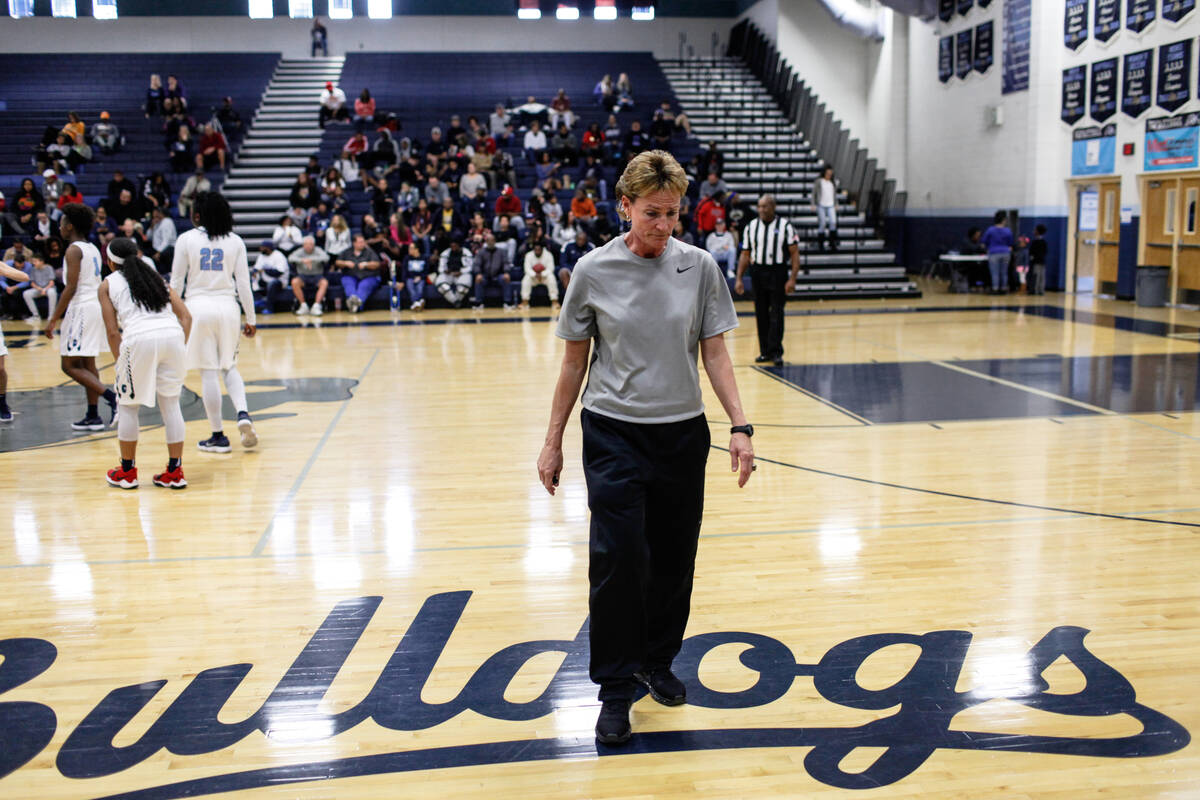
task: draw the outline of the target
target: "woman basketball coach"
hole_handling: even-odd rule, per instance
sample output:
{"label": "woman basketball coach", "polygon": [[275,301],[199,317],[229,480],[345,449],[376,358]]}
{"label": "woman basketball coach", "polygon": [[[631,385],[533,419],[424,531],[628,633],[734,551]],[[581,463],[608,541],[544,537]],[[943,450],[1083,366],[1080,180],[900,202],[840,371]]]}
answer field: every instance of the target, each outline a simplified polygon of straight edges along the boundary
{"label": "woman basketball coach", "polygon": [[[554,395],[548,432],[537,465],[541,483],[553,495],[563,466],[562,441],[564,428],[587,373],[582,403],[583,463],[591,513],[589,566],[590,676],[598,685],[602,706],[596,728],[597,740],[613,745],[630,738],[629,710],[640,682],[660,704],[679,705],[687,699],[684,685],[670,672],[688,620],[710,436],[702,402],[697,365],[698,352],[715,392],[733,424],[729,449],[740,487],[746,483],[753,468],[752,429],[744,415],[723,334],[739,324],[721,271],[710,254],[671,237],[689,178],[666,151],[648,151],[632,159],[616,185],[620,213],[632,228],[579,260],[563,303],[556,333],[567,345]],[[588,371],[591,342],[596,346]]]}

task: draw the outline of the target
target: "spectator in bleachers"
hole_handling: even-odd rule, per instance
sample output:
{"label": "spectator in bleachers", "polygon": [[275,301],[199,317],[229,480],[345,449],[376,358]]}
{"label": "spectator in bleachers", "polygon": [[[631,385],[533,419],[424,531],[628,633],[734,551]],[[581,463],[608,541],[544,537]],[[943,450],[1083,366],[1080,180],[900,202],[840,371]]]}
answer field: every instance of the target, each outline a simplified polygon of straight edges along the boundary
{"label": "spectator in bleachers", "polygon": [[526,132],[523,141],[523,145],[527,158],[530,163],[537,163],[538,159],[542,152],[546,150],[548,143],[545,133],[541,129],[540,123],[535,119],[530,123],[529,128]]}
{"label": "spectator in bleachers", "polygon": [[466,232],[467,226],[461,214],[455,205],[451,197],[446,196],[443,200],[439,211],[434,214],[434,232],[440,238],[457,236],[460,238]]}
{"label": "spectator in bleachers", "polygon": [[119,228],[121,235],[132,240],[138,245],[139,251],[144,252],[150,248],[144,232],[144,228],[141,222],[128,217],[123,220]]}
{"label": "spectator in bleachers", "polygon": [[185,125],[181,125],[178,129],[176,139],[171,145],[169,158],[172,170],[177,173],[187,170],[194,164],[200,167],[202,162],[196,162],[195,143],[191,136],[189,128]]}
{"label": "spectator in bleachers", "polygon": [[153,208],[151,215],[151,225],[149,231],[149,249],[146,253],[151,256],[156,268],[160,273],[167,274],[171,271],[176,241],[178,237],[174,222],[166,211],[166,206]]}
{"label": "spectator in bleachers", "polygon": [[441,207],[446,199],[451,199],[450,189],[437,178],[439,177],[433,176],[429,178],[424,191],[424,198],[431,207]]}
{"label": "spectator in bleachers", "polygon": [[607,198],[607,183],[603,177],[603,166],[595,156],[587,155],[579,167],[577,182],[593,199],[599,201]]}
{"label": "spectator in bleachers", "polygon": [[413,186],[407,181],[402,181],[396,199],[396,207],[397,211],[407,215],[407,213],[416,207],[421,195],[420,191]]}
{"label": "spectator in bleachers", "polygon": [[68,158],[71,153],[71,145],[67,135],[63,133],[57,133],[53,143],[45,147],[43,151],[39,152],[36,158],[38,167],[44,170],[48,169],[64,173],[69,171]]}
{"label": "spectator in bleachers", "polygon": [[164,102],[164,113],[165,117],[162,129],[164,137],[164,146],[169,150],[172,144],[178,137],[178,132],[181,127],[188,127],[190,131],[196,128],[195,120],[173,99],[167,98]]}
{"label": "spectator in bleachers", "polygon": [[705,180],[700,185],[698,191],[700,200],[706,199],[719,192],[727,196],[729,193],[729,187],[720,177],[718,173],[714,172],[709,172]]}
{"label": "spectator in bleachers", "polygon": [[356,159],[349,154],[343,151],[334,162],[331,168],[336,170],[346,184],[360,180],[360,171]]}
{"label": "spectator in bleachers", "polygon": [[57,282],[62,283],[64,278],[63,273],[63,266],[64,258],[62,241],[56,231],[39,241],[39,236],[35,234],[34,241],[41,249],[45,256],[47,263],[55,268]]}
{"label": "spectator in bleachers", "polygon": [[428,254],[431,249],[431,239],[433,232],[433,216],[428,201],[423,197],[418,200],[417,205],[409,214],[407,221],[415,243],[419,245],[423,253]]}
{"label": "spectator in bleachers", "polygon": [[506,250],[498,245],[495,235],[489,231],[484,234],[484,242],[475,255],[475,309],[484,309],[484,299],[487,288],[493,286],[500,286],[504,310],[510,310],[514,304],[514,288]]}
{"label": "spectator in bleachers", "polygon": [[331,167],[325,171],[321,181],[320,192],[320,199],[330,201],[337,190],[344,190],[346,187],[346,181],[338,169],[334,167]]}
{"label": "spectator in bleachers", "polygon": [[371,211],[376,219],[389,219],[394,210],[395,206],[395,200],[389,188],[386,178],[380,178],[374,185],[370,195]]}
{"label": "spectator in bleachers", "polygon": [[93,161],[93,149],[86,139],[83,134],[76,134],[70,148],[67,158],[68,167],[73,171],[77,170],[83,165]]}
{"label": "spectator in bleachers", "polygon": [[502,141],[506,136],[506,127],[510,122],[510,116],[503,105],[497,104],[493,112],[489,117],[489,129],[490,135],[498,141]]}
{"label": "spectator in bleachers", "polygon": [[72,203],[84,204],[84,197],[73,182],[64,182],[62,191],[57,202],[57,208],[60,212],[65,205]]}
{"label": "spectator in bleachers", "polygon": [[122,188],[115,202],[109,202],[107,207],[109,216],[120,228],[127,219],[138,223],[145,215],[145,206],[140,197],[135,196],[133,190]]}
{"label": "spectator in bleachers", "polygon": [[315,237],[318,243],[323,249],[327,249],[327,232],[332,223],[334,215],[327,204],[323,201],[318,201],[317,205],[309,210],[303,226],[306,233]]}
{"label": "spectator in bleachers", "polygon": [[214,162],[223,173],[226,168],[226,163],[229,147],[224,134],[214,129],[213,125],[205,124],[202,130],[202,134],[195,157],[197,168],[211,169]]}
{"label": "spectator in bleachers", "polygon": [[558,201],[556,192],[552,191],[547,191],[542,201],[541,214],[548,226],[552,229],[562,221],[564,211],[562,206]]}
{"label": "spectator in bleachers", "polygon": [[43,183],[40,191],[45,203],[45,209],[52,219],[57,220],[60,215],[58,201],[62,194],[65,185],[54,169],[48,169],[43,172]]}
{"label": "spectator in bleachers", "polygon": [[560,124],[551,141],[551,148],[555,159],[566,165],[573,166],[578,163],[580,152],[578,139],[568,128],[565,124]]}
{"label": "spectator in bleachers", "polygon": [[537,121],[543,128],[549,121],[549,107],[538,101],[534,96],[530,95],[524,104],[513,109],[515,117],[515,122],[519,129],[532,128],[532,122]]}
{"label": "spectator in bleachers", "polygon": [[588,233],[575,219],[568,211],[566,217],[559,220],[559,222],[550,226],[550,241],[558,250],[560,254],[563,248],[575,240],[581,231],[586,238]]}
{"label": "spectator in bleachers", "polygon": [[525,207],[524,216],[526,220],[527,224],[538,223],[544,226],[543,203],[543,197],[545,193],[540,187],[532,190],[530,199]]}
{"label": "spectator in bleachers", "polygon": [[590,233],[595,227],[598,215],[598,211],[593,200],[581,189],[577,189],[571,202],[570,211],[575,221]]}
{"label": "spectator in bleachers", "polygon": [[506,184],[494,205],[494,212],[493,227],[498,230],[499,220],[502,218],[507,220],[513,228],[519,231],[525,229],[524,220],[522,214],[522,203],[512,186]]}
{"label": "spectator in bleachers", "polygon": [[560,88],[550,104],[550,126],[555,129],[564,124],[569,128],[573,127],[575,118],[570,105],[570,101],[564,89]]}
{"label": "spectator in bleachers", "polygon": [[351,160],[357,163],[360,169],[369,169],[369,166],[365,166],[363,162],[371,160],[359,158],[367,152],[369,145],[368,140],[365,134],[361,132],[356,132],[347,140],[342,149],[342,156],[343,160]]}
{"label": "spectator in bleachers", "polygon": [[[35,247],[45,253],[48,260],[52,260],[50,247],[59,242],[58,229],[56,224],[45,211],[38,211],[33,224],[33,243]],[[61,251],[58,262],[54,266],[61,266]]]}
{"label": "spectator in bleachers", "polygon": [[17,255],[21,256],[22,260],[30,259],[31,251],[21,239],[16,239],[12,244],[4,253],[0,260],[7,263],[13,262]]}
{"label": "spectator in bleachers", "polygon": [[597,82],[593,90],[593,95],[596,103],[605,109],[611,112],[613,110],[616,100],[616,91],[610,75],[606,74]]}
{"label": "spectator in bleachers", "polygon": [[12,206],[18,224],[22,229],[29,230],[34,226],[38,212],[45,212],[45,199],[37,189],[32,179],[26,177],[21,183],[19,190],[14,194]]}
{"label": "spectator in bleachers", "polygon": [[699,174],[706,176],[711,173],[715,173],[721,175],[724,171],[725,157],[716,141],[711,141],[705,151],[700,155],[699,166]]}
{"label": "spectator in bleachers", "polygon": [[538,241],[526,252],[523,263],[524,273],[521,284],[520,295],[521,300],[520,308],[528,309],[533,287],[539,285],[546,286],[551,300],[552,308],[558,309],[558,287],[555,275],[555,263],[553,255],[542,242]]}
{"label": "spectator in bleachers", "polygon": [[397,212],[390,217],[387,233],[387,237],[384,249],[395,259],[401,259],[413,242],[412,234],[401,213]]}
{"label": "spectator in bleachers", "polygon": [[302,244],[304,236],[287,213],[280,217],[271,237],[275,247],[290,257],[290,254]]}
{"label": "spectator in bleachers", "polygon": [[483,189],[486,192],[488,184],[487,179],[484,175],[480,173],[474,161],[467,164],[466,172],[459,182],[459,188],[460,196],[464,198],[469,198],[474,196],[479,189]]}
{"label": "spectator in bleachers", "polygon": [[29,287],[28,272],[30,268],[27,260],[30,251],[24,251],[14,255],[13,260],[5,262],[5,266],[17,271],[16,275],[9,277],[0,277],[0,319],[19,319],[23,315],[20,309],[23,292]]}
{"label": "spectator in bleachers", "polygon": [[[381,256],[388,251],[388,230],[386,226],[380,225],[372,214],[364,214],[361,232],[369,247]],[[386,267],[386,258],[384,262]]]}
{"label": "spectator in bleachers", "polygon": [[353,246],[339,253],[334,262],[335,267],[342,271],[341,282],[346,298],[347,309],[352,313],[357,313],[382,281],[381,269],[382,263],[378,254],[367,245],[365,236],[360,233],[353,237]]}
{"label": "spectator in bleachers", "polygon": [[258,290],[264,292],[266,301],[263,312],[270,314],[283,295],[283,286],[289,283],[289,266],[286,256],[275,248],[273,241],[267,239],[260,242],[260,254],[250,271],[251,279],[257,286]]}
{"label": "spectator in bleachers", "polygon": [[202,170],[198,169],[187,179],[178,197],[177,210],[181,219],[190,221],[197,195],[211,190],[211,183]]}
{"label": "spectator in bleachers", "polygon": [[243,127],[243,122],[239,114],[234,107],[232,96],[225,96],[223,100],[221,108],[216,112],[216,119],[221,131],[231,135],[235,135],[239,134]]}
{"label": "spectator in bleachers", "polygon": [[149,80],[149,86],[146,92],[146,98],[143,108],[146,119],[155,114],[164,114],[164,100],[166,96],[159,74],[151,74]]}
{"label": "spectator in bleachers", "polygon": [[353,121],[358,131],[362,132],[369,126],[375,126],[376,110],[376,101],[372,97],[368,88],[363,88],[359,97],[355,100]]}
{"label": "spectator in bleachers", "polygon": [[406,287],[409,293],[411,311],[421,311],[425,306],[424,294],[428,276],[428,260],[418,245],[414,242],[409,246],[401,268],[397,269],[397,288]]}
{"label": "spectator in bleachers", "polygon": [[627,73],[621,73],[616,84],[616,99],[614,111],[625,111],[632,110],[635,105],[630,81]]}
{"label": "spectator in bleachers", "polygon": [[162,172],[156,171],[143,183],[142,196],[151,209],[156,208],[169,209],[172,187]]}
{"label": "spectator in bleachers", "polygon": [[493,172],[495,180],[495,184],[499,186],[507,185],[516,186],[516,174],[515,165],[511,154],[505,150],[498,150],[493,157]]}
{"label": "spectator in bleachers", "polygon": [[450,116],[450,123],[445,132],[445,138],[448,144],[458,143],[460,136],[465,136],[467,130],[462,126],[461,118],[457,113]]}
{"label": "spectator in bleachers", "polygon": [[302,231],[307,222],[307,211],[301,207],[292,206],[287,210],[287,215],[292,221],[293,225]]}
{"label": "spectator in bleachers", "polygon": [[[470,162],[476,171],[484,180],[485,189],[496,184],[496,180],[493,173],[494,154],[485,147],[481,146],[476,148]],[[473,191],[463,196],[473,196]]]}
{"label": "spectator in bleachers", "polygon": [[665,99],[660,102],[659,110],[664,118],[671,123],[674,129],[680,130],[687,136],[691,136],[691,128],[690,121],[686,113],[681,111],[677,114],[673,111],[669,100]]}
{"label": "spectator in bleachers", "polygon": [[20,236],[26,235],[24,228],[20,224],[17,215],[8,209],[7,202],[3,193],[4,192],[0,192],[0,238],[6,235],[13,234]]}
{"label": "spectator in bleachers", "polygon": [[188,109],[189,104],[187,98],[185,89],[175,75],[169,74],[167,77],[167,82],[165,92],[165,97],[175,101],[176,107],[184,111]]}
{"label": "spectator in bleachers", "polygon": [[47,317],[54,310],[57,300],[57,294],[54,269],[45,260],[41,253],[30,253],[29,266],[24,268],[14,267],[24,271],[30,276],[21,295],[30,312],[31,318],[36,321],[42,319],[35,301],[40,298],[47,298]]}
{"label": "spectator in bleachers", "polygon": [[624,132],[615,114],[610,114],[602,129],[604,149],[608,161],[614,162],[620,158],[624,140]]}
{"label": "spectator in bleachers", "polygon": [[62,128],[60,132],[66,135],[71,142],[77,136],[83,136],[86,132],[86,127],[76,112],[72,111],[68,113],[68,121]]}
{"label": "spectator in bleachers", "polygon": [[292,186],[289,195],[289,206],[302,208],[307,210],[315,207],[320,198],[307,172],[300,172]]}
{"label": "spectator in bleachers", "polygon": [[310,155],[307,163],[305,166],[304,171],[309,174],[310,178],[314,183],[318,182],[322,172],[322,168],[318,156],[314,155]]}
{"label": "spectator in bleachers", "polygon": [[93,128],[92,139],[95,148],[105,155],[110,155],[120,150],[122,138],[118,127],[111,120],[111,114],[107,111],[101,111],[100,120]]}
{"label": "spectator in bleachers", "polygon": [[600,158],[603,154],[604,135],[598,122],[591,122],[582,135],[580,149],[581,155],[585,157],[590,155]]}
{"label": "spectator in bleachers", "polygon": [[314,16],[312,26],[310,30],[311,48],[311,57],[315,57],[319,48],[323,56],[328,57],[328,46],[327,29],[320,21],[319,17]]}
{"label": "spectator in bleachers", "polygon": [[667,120],[661,109],[655,111],[648,132],[653,142],[655,148],[669,151],[674,130],[672,122]]}
{"label": "spectator in bleachers", "polygon": [[702,241],[716,229],[716,222],[726,220],[725,195],[723,191],[718,190],[700,202],[696,215],[696,225],[697,231]]}
{"label": "spectator in bleachers", "polygon": [[395,167],[400,161],[400,148],[398,143],[393,137],[390,131],[386,129],[381,129],[379,138],[372,147],[372,167],[383,166],[385,172]]}
{"label": "spectator in bleachers", "polygon": [[672,232],[673,237],[689,245],[695,245],[695,237],[686,229],[683,220],[677,220]]}
{"label": "spectator in bleachers", "polygon": [[642,130],[641,121],[634,119],[630,125],[630,129],[626,134],[624,138],[624,158],[628,160],[645,151],[651,149],[650,140],[646,133]]}
{"label": "spectator in bleachers", "polygon": [[486,239],[486,235],[490,232],[490,228],[484,214],[477,212],[471,215],[467,235],[467,240],[469,243],[473,254],[482,246]]}
{"label": "spectator in bleachers", "polygon": [[487,198],[487,191],[484,189],[477,189],[475,194],[471,197],[462,199],[461,203],[461,207],[464,217],[472,217],[476,214],[480,214],[486,220],[490,223],[492,215],[492,205]]}
{"label": "spectator in bleachers", "polygon": [[333,216],[327,230],[325,231],[323,248],[330,257],[336,260],[343,252],[351,246],[352,234],[344,216],[339,214]]}
{"label": "spectator in bleachers", "polygon": [[320,96],[319,126],[323,129],[329,120],[347,120],[350,112],[345,108],[346,98],[344,91],[336,86],[331,82],[326,82],[325,87]]}
{"label": "spectator in bleachers", "polygon": [[567,290],[572,272],[581,257],[596,248],[590,241],[585,230],[577,229],[573,240],[563,246],[558,274],[558,278],[562,284],[564,293]]}
{"label": "spectator in bleachers", "polygon": [[[328,287],[326,272],[330,262],[330,257],[324,250],[316,246],[315,240],[311,235],[302,239],[301,246],[293,251],[288,257],[289,264],[294,268],[294,275],[291,280],[292,290],[298,304],[295,311],[295,315],[305,315],[311,313],[315,316],[321,316],[323,312],[323,303]],[[315,297],[311,310],[305,299],[305,288],[315,288]]]}
{"label": "spectator in bleachers", "polygon": [[448,152],[448,143],[443,137],[442,129],[436,126],[430,130],[430,142],[425,148],[425,153],[427,161],[436,166],[441,158]]}
{"label": "spectator in bleachers", "polygon": [[818,216],[818,244],[820,249],[824,251],[827,231],[831,250],[837,251],[838,247],[837,214],[836,202],[838,189],[832,166],[826,165],[821,174],[813,183],[811,191],[811,203]]}
{"label": "spectator in bleachers", "polygon": [[453,307],[458,308],[471,290],[472,284],[473,256],[463,248],[461,234],[455,233],[449,237],[449,246],[441,252],[435,286],[438,291]]}
{"label": "spectator in bleachers", "polygon": [[136,193],[137,189],[134,183],[128,178],[124,174],[120,168],[114,170],[112,179],[108,183],[106,189],[106,197],[111,200],[116,201],[123,190],[127,190],[132,194]]}
{"label": "spectator in bleachers", "polygon": [[470,144],[475,145],[482,140],[490,138],[488,130],[482,126],[477,116],[473,115],[469,115],[467,121],[467,139]]}
{"label": "spectator in bleachers", "polygon": [[541,150],[538,154],[535,168],[537,187],[546,190],[554,190],[560,188],[562,184],[559,174],[562,166],[560,162],[552,160],[549,150]]}
{"label": "spectator in bleachers", "polygon": [[104,204],[100,204],[96,209],[94,222],[88,238],[103,252],[111,240],[116,235],[115,228]]}

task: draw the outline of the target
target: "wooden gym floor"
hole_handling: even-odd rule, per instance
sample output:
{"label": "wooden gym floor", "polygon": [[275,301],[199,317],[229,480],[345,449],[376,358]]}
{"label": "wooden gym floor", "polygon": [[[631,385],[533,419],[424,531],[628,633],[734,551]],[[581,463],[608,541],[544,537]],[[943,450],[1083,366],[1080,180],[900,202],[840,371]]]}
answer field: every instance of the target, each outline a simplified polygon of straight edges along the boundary
{"label": "wooden gym floor", "polygon": [[1041,298],[949,296],[934,283],[913,307],[878,300],[789,306],[785,368],[760,370],[749,305],[730,340],[760,462],[752,482],[740,492],[728,470],[724,416],[704,381],[714,444],[688,641],[676,669],[690,684],[690,704],[668,709],[645,697],[634,706],[635,739],[624,749],[598,748],[591,733],[598,704],[586,674],[587,507],[574,417],[559,496],[548,497],[534,475],[561,349],[546,311],[329,314],[318,323],[274,315],[240,354],[262,445],[219,457],[194,450],[207,428],[196,396],[186,394],[188,490],[174,493],[148,484],[165,459],[161,427],[143,429],[138,491],[108,489],[103,472],[116,463],[114,432],[73,437],[67,425],[82,412],[83,390],[64,385],[55,350],[20,323],[5,323],[14,425],[0,433],[6,500],[0,514],[0,795],[6,798],[753,797],[835,797],[859,788],[881,798],[1200,798],[1200,760],[1189,733],[1200,729],[1200,414],[1200,313],[1057,295]]}

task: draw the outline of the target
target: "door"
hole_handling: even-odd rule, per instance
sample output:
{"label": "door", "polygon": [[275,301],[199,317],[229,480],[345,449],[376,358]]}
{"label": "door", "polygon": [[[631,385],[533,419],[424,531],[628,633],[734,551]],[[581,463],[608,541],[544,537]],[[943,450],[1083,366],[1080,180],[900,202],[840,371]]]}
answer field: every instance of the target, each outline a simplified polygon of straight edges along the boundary
{"label": "door", "polygon": [[1176,302],[1193,304],[1200,301],[1200,216],[1200,177],[1180,178],[1179,189],[1178,249],[1177,261],[1178,285]]}
{"label": "door", "polygon": [[1178,187],[1176,179],[1172,178],[1146,180],[1143,204],[1142,230],[1145,247],[1140,263],[1146,265],[1171,267]]}
{"label": "door", "polygon": [[1099,184],[1099,218],[1096,259],[1096,285],[1099,291],[1105,294],[1116,295],[1117,288],[1120,241],[1120,206],[1121,194],[1119,181],[1110,181]]}
{"label": "door", "polygon": [[1068,287],[1072,292],[1092,292],[1095,288],[1097,268],[1097,248],[1101,225],[1101,195],[1098,184],[1081,184],[1076,186],[1076,231],[1074,275],[1074,286]]}

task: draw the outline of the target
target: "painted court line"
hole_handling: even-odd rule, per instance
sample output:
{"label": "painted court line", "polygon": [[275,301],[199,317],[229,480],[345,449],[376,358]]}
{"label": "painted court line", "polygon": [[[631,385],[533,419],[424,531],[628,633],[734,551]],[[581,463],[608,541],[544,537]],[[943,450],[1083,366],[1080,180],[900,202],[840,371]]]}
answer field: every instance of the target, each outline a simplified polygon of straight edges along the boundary
{"label": "painted court line", "polygon": [[1097,414],[1117,416],[1118,412],[1071,398],[974,370],[944,361],[938,360],[931,360],[930,364],[1011,388],[1023,391],[1066,404],[1075,406]]}
{"label": "painted court line", "polygon": [[869,426],[873,423],[868,420],[841,406],[828,399],[814,393],[802,386],[773,373],[761,367],[755,366],[754,370],[795,390],[814,400],[843,414],[857,421],[864,426]]}
{"label": "painted court line", "polygon": [[[253,556],[260,556],[273,533],[274,521],[292,504],[309,472],[353,397],[351,393],[342,403],[296,479],[288,493],[276,509],[269,523],[260,536],[252,552]],[[373,364],[381,349],[376,348],[361,373],[357,381],[360,388],[363,380]]]}

